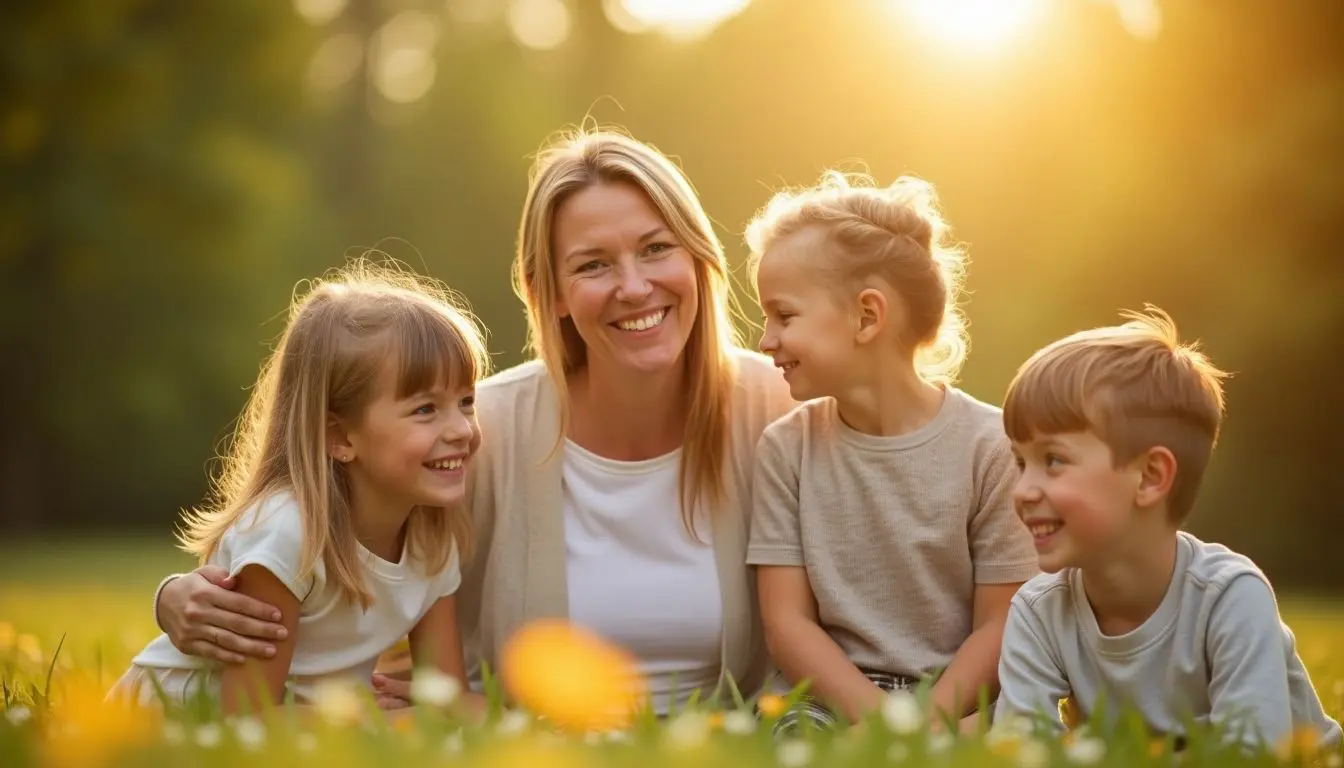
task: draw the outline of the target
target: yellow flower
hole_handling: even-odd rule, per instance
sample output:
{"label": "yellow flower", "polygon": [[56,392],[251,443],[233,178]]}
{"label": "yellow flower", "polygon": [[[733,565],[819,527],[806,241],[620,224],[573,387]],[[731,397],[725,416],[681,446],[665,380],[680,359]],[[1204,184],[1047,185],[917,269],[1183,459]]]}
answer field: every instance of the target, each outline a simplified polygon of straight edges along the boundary
{"label": "yellow flower", "polygon": [[771,694],[765,694],[760,697],[757,702],[757,706],[760,712],[766,717],[776,717],[784,713],[787,708],[787,704],[783,698],[777,695]]}
{"label": "yellow flower", "polygon": [[714,712],[709,715],[709,722],[710,728],[716,730],[722,728],[724,724],[726,716],[724,712]]}
{"label": "yellow flower", "polygon": [[1321,733],[1310,725],[1297,727],[1277,745],[1276,752],[1281,759],[1286,760],[1297,758],[1306,761],[1314,758],[1319,750]]}
{"label": "yellow flower", "polygon": [[645,693],[645,685],[632,656],[591,633],[560,620],[544,620],[522,627],[506,644],[501,653],[501,678],[507,690],[525,708],[567,730],[582,731],[604,731],[629,727]]}
{"label": "yellow flower", "polygon": [[106,699],[103,691],[90,682],[80,681],[66,688],[63,695],[54,702],[51,726],[43,746],[47,765],[64,767],[110,765],[117,763],[117,757],[126,749],[156,740],[162,729],[157,711]]}
{"label": "yellow flower", "polygon": [[15,647],[19,654],[35,665],[42,663],[42,655],[40,643],[32,634],[22,634],[17,637]]}

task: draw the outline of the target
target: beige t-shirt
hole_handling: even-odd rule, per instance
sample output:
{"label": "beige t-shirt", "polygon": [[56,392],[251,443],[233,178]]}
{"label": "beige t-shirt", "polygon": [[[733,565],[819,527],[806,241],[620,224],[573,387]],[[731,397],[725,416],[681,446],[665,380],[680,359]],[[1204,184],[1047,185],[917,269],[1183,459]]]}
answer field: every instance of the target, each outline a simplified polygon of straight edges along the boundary
{"label": "beige t-shirt", "polygon": [[805,567],[818,604],[820,623],[858,667],[917,677],[945,668],[972,630],[973,591],[976,584],[1023,582],[1039,572],[1032,539],[1015,514],[1010,495],[1016,472],[999,409],[948,386],[942,407],[932,421],[914,432],[890,438],[858,433],[840,420],[834,399],[807,401],[766,428],[759,443],[753,490],[753,516],[748,558],[750,564]]}

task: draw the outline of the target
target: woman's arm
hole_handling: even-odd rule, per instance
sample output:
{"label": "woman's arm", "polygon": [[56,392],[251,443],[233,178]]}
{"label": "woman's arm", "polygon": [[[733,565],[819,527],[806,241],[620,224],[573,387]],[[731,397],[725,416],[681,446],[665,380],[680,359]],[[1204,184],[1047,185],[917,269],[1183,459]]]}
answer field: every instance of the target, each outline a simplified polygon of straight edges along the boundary
{"label": "woman's arm", "polygon": [[176,647],[184,653],[230,664],[240,664],[247,658],[262,659],[273,658],[277,652],[277,643],[284,641],[290,632],[282,622],[282,607],[237,591],[237,580],[229,577],[227,570],[217,566],[203,566],[192,572],[175,577],[161,587],[155,606],[156,621]]}
{"label": "woman's arm", "polygon": [[282,701],[295,645],[295,638],[299,617],[299,599],[270,571],[259,565],[246,565],[237,575],[237,596],[250,598],[258,602],[278,606],[280,614],[280,623],[286,631],[285,637],[275,642],[273,655],[261,659],[251,658],[240,664],[225,666],[221,680],[221,706],[225,715],[259,712]]}
{"label": "woman's arm", "polygon": [[879,707],[883,697],[883,691],[856,667],[841,648],[820,625],[815,597],[804,567],[759,565],[758,570],[758,589],[767,646],[775,662],[793,685],[805,680],[810,681],[809,692],[830,706],[838,709],[852,724]]}

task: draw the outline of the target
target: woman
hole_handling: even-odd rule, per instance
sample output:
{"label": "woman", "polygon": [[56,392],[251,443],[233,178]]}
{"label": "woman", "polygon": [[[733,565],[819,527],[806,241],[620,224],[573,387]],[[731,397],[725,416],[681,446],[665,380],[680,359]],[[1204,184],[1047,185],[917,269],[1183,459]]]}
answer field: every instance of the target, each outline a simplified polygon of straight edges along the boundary
{"label": "woman", "polygon": [[[753,579],[745,562],[751,471],[757,439],[765,426],[793,406],[787,386],[768,359],[742,349],[731,322],[728,271],[721,245],[689,182],[667,157],[619,133],[600,131],[569,136],[542,153],[532,171],[514,267],[514,288],[528,309],[530,360],[481,383],[476,400],[484,441],[468,480],[478,554],[466,568],[459,596],[460,623],[474,677],[482,660],[498,670],[500,649],[513,632],[534,619],[561,617],[587,627],[630,650],[639,661],[659,713],[684,703],[697,688],[701,699],[726,690],[729,678],[746,695],[761,689],[768,667]],[[265,653],[273,610],[231,593],[223,573],[202,567],[188,577],[166,581],[156,602],[157,618],[175,645],[186,652],[234,662]],[[381,682],[385,694],[406,695],[394,682]]]}

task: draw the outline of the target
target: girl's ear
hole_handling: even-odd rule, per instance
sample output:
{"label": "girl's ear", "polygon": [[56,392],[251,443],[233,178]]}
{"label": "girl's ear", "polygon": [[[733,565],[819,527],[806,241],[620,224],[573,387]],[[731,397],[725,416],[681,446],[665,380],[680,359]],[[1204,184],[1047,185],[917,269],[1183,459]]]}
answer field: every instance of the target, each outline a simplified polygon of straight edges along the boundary
{"label": "girl's ear", "polygon": [[1178,469],[1176,458],[1170,450],[1163,446],[1154,446],[1135,458],[1134,465],[1139,473],[1139,481],[1136,490],[1135,504],[1141,508],[1147,508],[1163,502],[1168,498]]}
{"label": "girl's ear", "polygon": [[348,432],[340,418],[334,414],[329,414],[326,431],[327,437],[326,444],[328,455],[335,460],[343,463],[347,463],[355,459],[356,455],[355,449],[349,438]]}
{"label": "girl's ear", "polygon": [[874,288],[866,288],[857,295],[857,313],[858,325],[855,339],[857,343],[862,344],[868,343],[879,335],[887,322],[889,307],[887,298],[881,291]]}

